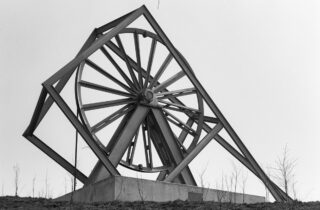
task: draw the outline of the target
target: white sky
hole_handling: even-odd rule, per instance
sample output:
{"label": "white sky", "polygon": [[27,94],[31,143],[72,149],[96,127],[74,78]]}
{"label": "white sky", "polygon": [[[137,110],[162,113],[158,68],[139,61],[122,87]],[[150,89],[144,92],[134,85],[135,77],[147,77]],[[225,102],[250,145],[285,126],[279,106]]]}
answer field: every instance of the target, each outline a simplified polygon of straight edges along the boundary
{"label": "white sky", "polygon": [[[297,161],[295,177],[298,198],[304,200],[319,200],[320,194],[319,140],[320,110],[320,2],[316,1],[181,1],[171,1],[161,0],[159,10],[157,0],[97,1],[47,1],[39,0],[9,1],[2,0],[0,4],[0,100],[0,182],[5,194],[13,194],[13,164],[19,164],[21,172],[21,195],[32,195],[32,178],[36,176],[36,195],[44,191],[44,180],[47,173],[51,193],[54,197],[63,194],[65,190],[65,178],[70,179],[65,171],[21,136],[30,120],[41,89],[41,83],[74,57],[92,30],[146,3],[146,5],[178,50],[185,56],[205,88],[256,159],[264,167],[272,167],[284,146],[288,145],[290,156]],[[238,162],[224,152],[217,143],[213,142],[190,165],[197,179],[208,163],[204,179],[214,188],[222,173],[229,174],[233,164]],[[74,142],[74,134],[70,125],[59,112],[60,119],[56,122],[50,115],[51,127],[44,124],[41,131],[46,136],[71,160],[73,155],[73,148],[66,150],[60,149],[69,141]],[[250,174],[247,189],[247,193],[264,195],[264,186]]]}

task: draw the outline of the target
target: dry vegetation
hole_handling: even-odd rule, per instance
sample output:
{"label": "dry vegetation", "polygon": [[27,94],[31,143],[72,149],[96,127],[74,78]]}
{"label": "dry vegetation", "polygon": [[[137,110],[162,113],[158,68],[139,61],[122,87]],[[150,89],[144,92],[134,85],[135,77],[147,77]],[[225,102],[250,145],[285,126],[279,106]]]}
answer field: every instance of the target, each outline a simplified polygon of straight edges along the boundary
{"label": "dry vegetation", "polygon": [[221,207],[220,204],[216,202],[192,202],[184,201],[162,202],[147,202],[143,201],[133,202],[124,202],[116,201],[103,203],[83,204],[78,203],[76,204],[72,204],[68,202],[56,202],[50,199],[40,198],[24,198],[9,196],[0,197],[0,209],[67,209],[112,209],[153,209],[151,210],[160,209],[204,209],[208,210],[211,209],[224,210],[228,209],[237,210],[254,210],[258,209],[269,210],[277,210],[281,209],[296,210],[307,210],[320,209],[320,202],[312,202],[304,203],[300,202],[284,203],[269,203],[247,204],[242,204],[222,203]]}

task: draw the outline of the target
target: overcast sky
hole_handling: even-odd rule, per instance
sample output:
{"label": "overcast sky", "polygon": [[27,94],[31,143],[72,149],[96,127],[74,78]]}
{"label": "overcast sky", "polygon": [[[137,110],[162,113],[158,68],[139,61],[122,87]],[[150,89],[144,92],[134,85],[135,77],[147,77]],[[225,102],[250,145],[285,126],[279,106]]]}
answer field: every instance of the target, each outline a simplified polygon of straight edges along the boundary
{"label": "overcast sky", "polygon": [[[296,161],[295,176],[298,198],[304,200],[320,200],[320,152],[320,69],[320,1],[212,1],[161,0],[158,8],[158,0],[89,1],[7,0],[0,2],[0,124],[0,184],[5,194],[13,194],[13,165],[19,164],[21,172],[21,195],[27,196],[32,194],[32,178],[36,177],[36,195],[43,193],[46,173],[52,197],[65,193],[65,178],[69,183],[69,176],[63,169],[21,136],[30,121],[41,87],[41,83],[73,58],[93,29],[145,4],[154,16],[174,45],[186,58],[191,65],[197,77],[259,163],[272,174],[276,159],[280,156],[285,145],[287,145],[290,157]],[[199,156],[190,164],[197,181],[201,171],[206,169],[205,180],[213,189],[222,174],[229,174],[233,164],[238,163],[215,142],[211,142]],[[48,125],[41,124],[39,133],[51,140],[48,145],[53,145],[72,161],[73,149],[65,150],[61,148],[67,141],[74,142],[74,133],[68,121],[63,119],[62,113],[52,112],[60,117],[57,122],[49,115]],[[264,186],[253,176],[249,174],[247,193],[265,195]],[[58,134],[65,138],[57,138]],[[245,174],[247,169],[241,169]]]}

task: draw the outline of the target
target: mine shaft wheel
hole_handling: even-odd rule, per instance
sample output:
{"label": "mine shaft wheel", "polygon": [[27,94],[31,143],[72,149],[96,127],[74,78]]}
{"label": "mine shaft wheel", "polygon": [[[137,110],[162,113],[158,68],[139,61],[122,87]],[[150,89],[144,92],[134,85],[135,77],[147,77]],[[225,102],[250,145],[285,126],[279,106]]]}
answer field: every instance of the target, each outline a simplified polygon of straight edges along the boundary
{"label": "mine shaft wheel", "polygon": [[[84,124],[95,140],[109,154],[113,151],[111,140],[105,146],[102,142],[105,140],[98,137],[97,133],[107,128],[118,119],[122,117],[122,121],[115,133],[120,132],[126,122],[132,113],[138,106],[149,107],[151,109],[160,110],[168,124],[172,126],[177,126],[180,130],[172,130],[173,134],[182,154],[185,155],[195,147],[199,139],[202,130],[203,120],[203,100],[197,90],[194,86],[183,89],[170,89],[170,86],[186,75],[182,69],[178,69],[177,73],[161,82],[159,80],[166,70],[171,61],[175,58],[169,51],[161,66],[152,75],[151,72],[154,55],[157,49],[157,45],[163,45],[161,39],[155,34],[145,30],[132,28],[128,28],[121,31],[115,38],[104,45],[100,50],[111,63],[122,79],[118,79],[89,58],[82,62],[78,69],[76,77],[76,100],[81,119]],[[129,145],[126,150],[126,154],[122,156],[120,163],[123,167],[142,172],[159,172],[173,167],[169,159],[159,145],[162,140],[158,138],[159,132],[151,111],[149,112],[139,125]],[[83,92],[84,88],[94,91],[104,92],[114,95],[118,99],[112,100],[101,101],[90,103],[84,103],[86,95]],[[107,78],[109,82],[103,85],[99,84],[94,81],[89,81],[84,75],[88,68],[94,69],[98,73]],[[141,61],[142,57],[140,46],[143,41],[151,42],[148,58],[148,64],[145,70],[141,66]],[[128,56],[123,45],[122,38],[124,35],[132,37],[135,55],[134,59]],[[87,113],[99,109],[105,110],[105,114],[104,119],[96,123],[90,120]],[[145,160],[134,161],[136,146],[138,141],[143,141]],[[188,104],[181,102],[180,97],[188,95],[194,97],[193,103],[197,104],[195,108],[191,108]],[[153,152],[151,147],[155,148],[161,160],[161,164],[156,166],[153,162]],[[127,70],[122,68],[117,64],[116,59],[120,59],[126,63]],[[183,115],[187,118],[183,120],[178,117],[178,113]],[[185,141],[187,137],[192,140],[187,145]],[[179,55],[189,67],[189,65],[180,53]]]}

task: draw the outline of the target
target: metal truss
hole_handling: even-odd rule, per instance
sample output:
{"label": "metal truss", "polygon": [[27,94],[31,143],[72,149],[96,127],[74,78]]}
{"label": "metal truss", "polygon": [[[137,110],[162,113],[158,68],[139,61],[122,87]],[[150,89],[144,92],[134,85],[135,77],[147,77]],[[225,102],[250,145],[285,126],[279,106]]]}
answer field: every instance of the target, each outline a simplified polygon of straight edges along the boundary
{"label": "metal truss", "polygon": [[[75,174],[77,179],[86,185],[94,183],[109,176],[121,175],[116,168],[120,164],[130,169],[145,172],[160,172],[156,180],[193,185],[197,185],[188,165],[212,139],[216,141],[261,180],[277,201],[291,201],[292,199],[275,184],[267,176],[223,115],[196,77],[192,69],[185,59],[173,45],[145,6],[143,6],[93,31],[75,58],[44,82],[40,96],[30,123],[23,136],[72,174]],[[85,175],[34,135],[35,130],[54,102],[61,110],[97,157],[98,161],[94,167],[89,177]],[[76,70],[76,96],[77,108],[80,114],[80,119],[75,115],[60,94],[72,75]],[[100,102],[84,103],[82,91],[84,88],[116,95],[123,98]],[[122,80],[117,79],[89,58],[93,53],[100,51],[121,76]],[[120,88],[116,89],[113,85],[106,86],[85,80],[83,74],[86,68],[90,68],[107,78]],[[123,106],[93,125],[86,115],[88,111],[117,106]],[[106,146],[95,134],[122,116],[121,122]],[[167,56],[154,74],[151,73],[155,52],[160,45],[165,47],[168,52]],[[134,163],[136,147],[139,138],[143,141],[145,156],[145,165]],[[155,33],[140,29],[127,27],[141,16],[145,18]],[[145,70],[142,65],[141,36],[150,40],[150,47]],[[135,58],[130,57],[126,50],[122,39],[125,33],[134,39]],[[172,60],[176,62],[181,69],[175,74],[164,80],[159,80]],[[169,88],[182,78],[186,78],[193,87],[179,89]],[[180,97],[189,95],[194,97],[198,107],[192,107],[182,101]],[[229,144],[219,133],[223,129],[228,133],[238,150]],[[158,156],[162,165],[154,166],[154,151]],[[118,64],[119,60],[125,63],[127,69],[126,74],[123,67]],[[204,111],[204,102],[209,108],[209,114]],[[182,120],[177,113],[184,115],[187,120]],[[172,126],[180,128],[179,132],[173,131]],[[201,140],[200,136],[202,131],[206,133]],[[186,145],[187,138],[191,139],[190,144]]]}

